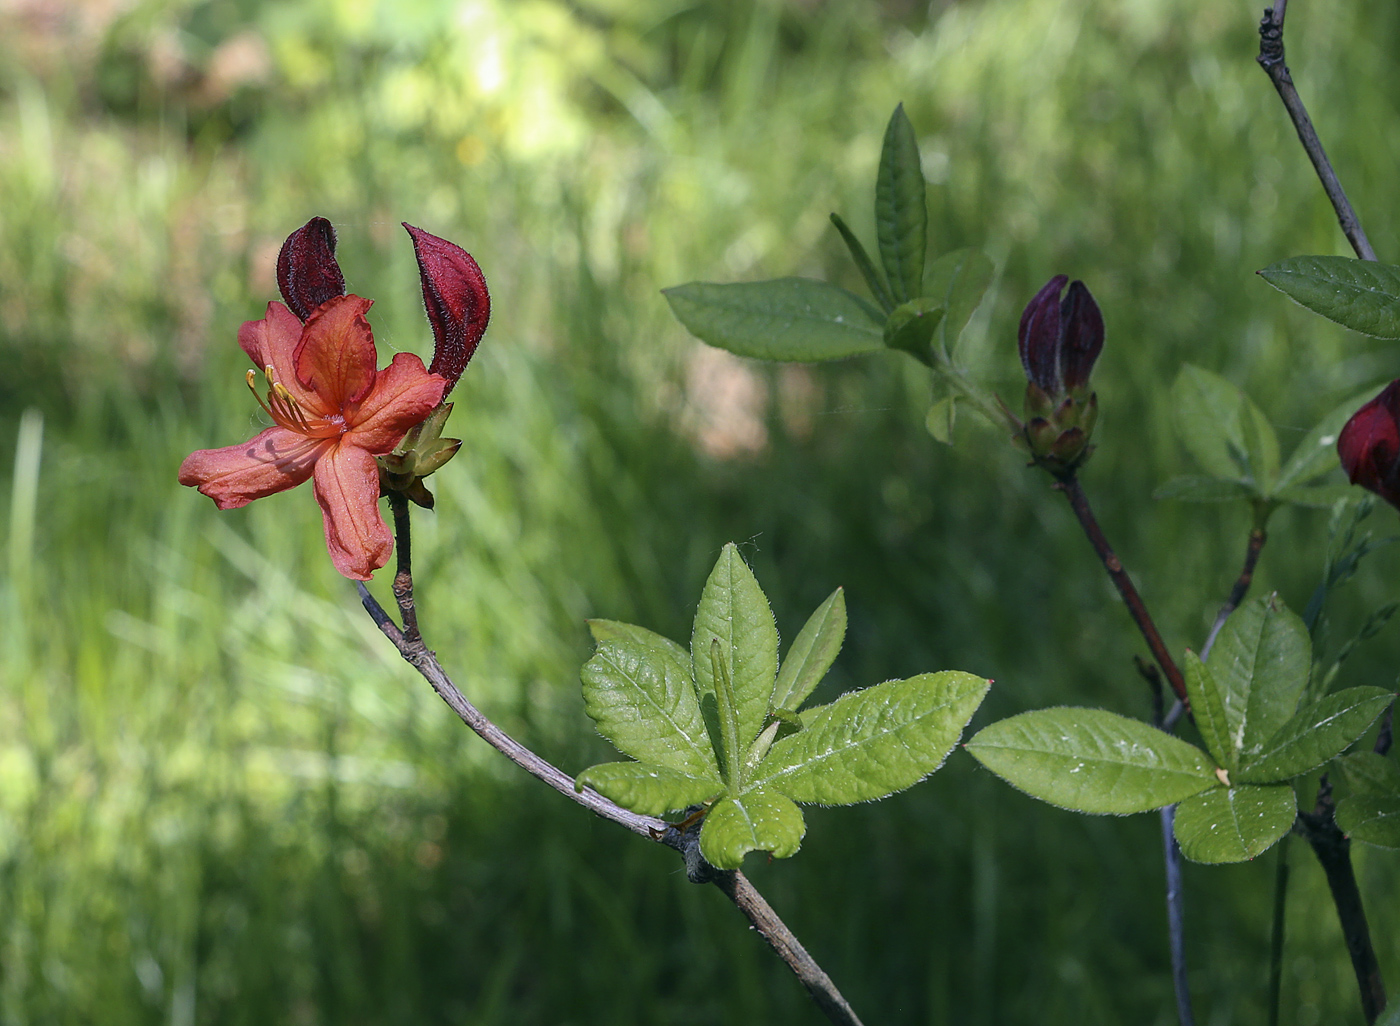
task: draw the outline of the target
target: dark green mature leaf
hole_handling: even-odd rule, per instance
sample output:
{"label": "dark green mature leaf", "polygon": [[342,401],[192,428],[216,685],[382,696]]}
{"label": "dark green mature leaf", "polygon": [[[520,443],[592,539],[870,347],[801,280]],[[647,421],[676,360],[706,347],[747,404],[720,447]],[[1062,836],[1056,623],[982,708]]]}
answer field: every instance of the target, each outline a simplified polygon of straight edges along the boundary
{"label": "dark green mature leaf", "polygon": [[990,259],[977,249],[967,248],[946,253],[927,269],[925,294],[939,304],[946,312],[938,328],[936,343],[939,350],[946,356],[954,356],[954,346],[981,302],[993,278],[995,269]]}
{"label": "dark green mature leaf", "polygon": [[1400,764],[1392,757],[1383,756],[1372,751],[1363,751],[1344,755],[1337,760],[1343,771],[1347,782],[1353,792],[1400,796]]}
{"label": "dark green mature leaf", "polygon": [[748,851],[767,851],[779,859],[795,854],[805,833],[805,822],[801,812],[792,801],[780,793],[764,790],[751,790],[740,796],[720,799],[706,815],[700,838],[701,853],[710,864],[721,869],[738,869]]}
{"label": "dark green mature leaf", "polygon": [[1152,495],[1156,500],[1171,499],[1194,502],[1217,502],[1251,498],[1254,494],[1250,487],[1240,480],[1193,475],[1187,475],[1173,478],[1157,488]]}
{"label": "dark green mature leaf", "polygon": [[1301,485],[1337,467],[1339,463],[1336,447],[1337,439],[1343,426],[1357,410],[1379,392],[1381,386],[1375,386],[1348,399],[1325,415],[1300,441],[1281,470],[1276,486],[1279,497],[1290,501],[1299,502],[1297,498],[1287,498],[1283,493],[1297,485]]}
{"label": "dark green mature leaf", "polygon": [[1375,687],[1357,687],[1330,694],[1302,710],[1285,723],[1239,771],[1238,780],[1247,783],[1266,783],[1286,781],[1323,765],[1360,738],[1394,698],[1393,694]]}
{"label": "dark green mature leaf", "polygon": [[[778,633],[766,597],[733,543],[726,544],[704,587],[694,622],[691,644],[691,661],[696,690],[703,707],[705,694],[716,694],[711,641],[719,640],[719,653],[731,675],[738,734],[738,750],[744,752],[762,728],[774,687],[777,670]],[[737,787],[739,782],[730,779],[730,786]]]}
{"label": "dark green mature leaf", "polygon": [[1281,261],[1258,272],[1266,281],[1305,307],[1335,322],[1365,334],[1388,339],[1400,338],[1400,267],[1338,256],[1303,256]]}
{"label": "dark green mature leaf", "polygon": [[1248,601],[1228,617],[1206,662],[1223,697],[1231,745],[1241,753],[1241,762],[1248,762],[1258,756],[1265,744],[1294,714],[1311,669],[1311,644],[1304,623],[1273,594]]}
{"label": "dark green mature leaf", "polygon": [[887,314],[894,308],[895,304],[883,276],[873,263],[858,238],[839,215],[833,212],[830,218],[846,245],[852,257],[876,300]]}
{"label": "dark green mature leaf", "polygon": [[1400,849],[1400,795],[1383,795],[1371,793],[1352,795],[1338,803],[1336,811],[1337,824],[1350,838],[1381,847]]}
{"label": "dark green mature leaf", "polygon": [[1230,382],[1204,369],[1188,364],[1182,370],[1172,388],[1173,411],[1177,428],[1184,445],[1208,476],[1241,482],[1258,495],[1268,496],[1278,476],[1279,454],[1277,439],[1272,427],[1257,406]]}
{"label": "dark green mature leaf", "polygon": [[988,680],[958,671],[945,671],[889,682],[846,695],[804,717],[804,730],[777,741],[754,773],[754,786],[782,792],[798,802],[832,805],[877,799],[911,786],[941,766],[991,685]]}
{"label": "dark green mature leaf", "polygon": [[884,350],[883,317],[863,299],[835,285],[810,279],[790,277],[768,281],[730,284],[694,282],[663,290],[674,314],[691,333],[708,343],[742,356],[771,360],[808,362],[837,359]]}
{"label": "dark green mature leaf", "polygon": [[771,708],[795,711],[825,676],[840,650],[845,636],[847,616],[843,589],[837,588],[814,612],[798,634],[781,665],[771,700]]}
{"label": "dark green mature leaf", "polygon": [[621,806],[646,815],[658,816],[709,800],[724,791],[724,784],[715,776],[694,777],[666,767],[644,762],[612,762],[594,766],[579,774],[575,781],[576,790],[589,787]]}
{"label": "dark green mature leaf", "polygon": [[1232,742],[1222,694],[1210,671],[1194,652],[1187,651],[1184,663],[1186,685],[1195,722],[1208,749],[1219,765],[1233,773],[1238,765],[1239,752]]}
{"label": "dark green mature leaf", "polygon": [[1182,801],[1176,811],[1175,834],[1183,854],[1193,861],[1207,863],[1239,862],[1254,858],[1266,850],[1289,831],[1296,817],[1296,796],[1290,785],[1260,786],[1243,785],[1229,788],[1219,787]]}
{"label": "dark green mature leaf", "polygon": [[1099,709],[1053,708],[1024,713],[988,726],[965,745],[966,749],[991,771],[1028,794],[1064,808],[1096,814],[1128,814],[1156,809],[1194,795],[1218,783],[1213,764],[1201,750],[1146,724]]}
{"label": "dark green mature leaf", "polygon": [[597,730],[620,750],[644,762],[660,764],[695,777],[713,777],[719,772],[693,685],[689,655],[678,644],[640,627],[606,620],[592,620],[589,624],[598,648],[581,672],[586,713],[594,720]]}
{"label": "dark green mature leaf", "polygon": [[907,352],[931,368],[936,360],[933,347],[933,339],[937,329],[942,322],[945,312],[936,299],[929,298],[918,298],[900,305],[891,313],[884,330],[885,343],[890,348]]}
{"label": "dark green mature leaf", "polygon": [[900,104],[893,113],[886,130],[877,177],[875,213],[881,259],[896,305],[918,297],[922,290],[925,254],[927,246],[927,215],[925,186],[917,140],[913,127]]}

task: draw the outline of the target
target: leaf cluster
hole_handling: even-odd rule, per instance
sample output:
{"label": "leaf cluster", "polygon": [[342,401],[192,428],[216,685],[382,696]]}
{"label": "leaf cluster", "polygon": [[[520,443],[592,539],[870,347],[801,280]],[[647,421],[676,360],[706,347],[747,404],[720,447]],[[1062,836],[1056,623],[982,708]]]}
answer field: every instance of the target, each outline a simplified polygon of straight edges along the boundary
{"label": "leaf cluster", "polygon": [[1204,749],[1148,725],[1104,710],[1059,708],[1028,712],[988,726],[966,744],[968,751],[989,769],[1029,795],[1069,809],[1096,814],[1132,814],[1180,802],[1174,829],[1184,855],[1199,862],[1236,862],[1256,857],[1292,827],[1298,809],[1292,780],[1327,763],[1362,736],[1395,696],[1379,687],[1354,687],[1307,702],[1306,691],[1311,670],[1311,643],[1306,626],[1273,595],[1247,602],[1228,619],[1206,661],[1188,651],[1184,675]]}
{"label": "leaf cluster", "polygon": [[600,619],[589,623],[598,648],[581,673],[587,711],[601,734],[636,761],[604,763],[583,771],[575,781],[637,812],[654,815],[700,806],[704,813],[699,849],[708,862],[721,869],[737,868],[748,851],[766,851],[780,858],[796,853],[806,829],[797,803],[838,805],[878,799],[910,786],[940,767],[991,685],[988,680],[958,671],[928,673],[846,694],[829,705],[800,708],[831,667],[845,637],[846,613],[843,592],[838,587],[810,617],[779,664],[779,637],[767,599],[733,543],[725,546],[704,587],[695,617],[690,650],[640,627]]}

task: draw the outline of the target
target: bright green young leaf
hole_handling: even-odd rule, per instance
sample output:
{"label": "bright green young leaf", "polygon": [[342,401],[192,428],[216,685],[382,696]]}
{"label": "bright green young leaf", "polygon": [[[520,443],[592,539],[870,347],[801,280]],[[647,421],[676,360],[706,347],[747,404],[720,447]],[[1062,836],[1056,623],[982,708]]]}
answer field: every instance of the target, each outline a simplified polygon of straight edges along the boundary
{"label": "bright green young leaf", "polygon": [[841,217],[833,212],[829,217],[841,236],[874,297],[886,314],[894,308],[895,304],[881,273],[874,265],[858,238]]}
{"label": "bright green young leaf", "polygon": [[753,574],[732,542],[725,546],[704,587],[694,622],[691,645],[692,668],[696,690],[703,706],[705,695],[717,692],[712,660],[712,641],[719,641],[719,654],[728,669],[733,690],[739,750],[745,750],[761,730],[773,692],[777,670],[778,633],[768,602]]}
{"label": "bright green young leaf", "polygon": [[1103,710],[1061,707],[1027,712],[987,726],[964,745],[988,769],[1031,796],[1071,810],[1097,814],[1128,814],[1151,810],[1177,802],[1219,784],[1212,761],[1197,748],[1148,725]]}
{"label": "bright green young leaf", "polygon": [[1269,783],[1286,781],[1323,765],[1360,738],[1394,698],[1393,694],[1375,687],[1356,687],[1331,694],[1310,705],[1286,722],[1239,771],[1238,780],[1245,783]]}
{"label": "bright green young leaf", "polygon": [[1338,256],[1303,256],[1281,261],[1257,272],[1269,283],[1303,306],[1335,322],[1365,334],[1388,339],[1400,338],[1400,267]]}
{"label": "bright green young leaf", "polygon": [[918,297],[922,291],[927,235],[927,215],[925,186],[917,140],[913,127],[900,104],[893,113],[886,130],[877,177],[875,211],[880,254],[895,303],[899,304]]}
{"label": "bright green young leaf", "polygon": [[[1297,485],[1303,485],[1337,467],[1339,463],[1336,447],[1338,437],[1343,426],[1360,407],[1375,396],[1381,387],[1376,386],[1350,398],[1330,411],[1304,437],[1295,448],[1280,472],[1276,488],[1280,498],[1285,498],[1283,492]],[[1285,501],[1299,501],[1294,498]]]}
{"label": "bright green young leaf", "polygon": [[976,249],[968,248],[947,253],[930,265],[926,273],[925,294],[944,308],[945,314],[937,333],[937,348],[946,356],[953,356],[955,345],[976,310],[981,303],[994,275],[994,266],[989,258]]}
{"label": "bright green young leaf", "polygon": [[940,767],[988,690],[990,681],[959,671],[943,671],[885,683],[845,695],[806,718],[804,730],[777,741],[754,774],[753,786],[784,793],[798,802],[828,805],[873,800],[909,787]]}
{"label": "bright green young leaf", "polygon": [[724,792],[725,786],[716,776],[694,777],[660,765],[643,762],[614,762],[596,765],[579,774],[575,781],[575,789],[590,787],[617,804],[641,814],[659,816],[707,801]]}
{"label": "bright green young leaf", "polygon": [[1187,651],[1184,663],[1186,685],[1195,722],[1209,751],[1218,764],[1232,773],[1237,769],[1239,752],[1232,742],[1222,694],[1210,671],[1194,652]]}
{"label": "bright green young leaf", "polygon": [[771,708],[795,711],[826,675],[839,652],[845,637],[847,615],[843,589],[837,588],[814,612],[798,634],[781,665],[771,700]]}
{"label": "bright green young leaf", "polygon": [[883,316],[865,300],[837,286],[810,279],[790,277],[767,281],[731,284],[695,282],[666,289],[664,293],[674,314],[691,333],[708,343],[742,356],[771,360],[808,362],[837,359],[884,350]]}
{"label": "bright green young leaf", "polygon": [[640,627],[606,620],[592,620],[589,625],[598,649],[582,670],[582,678],[586,712],[594,721],[598,732],[627,754],[646,763],[656,763],[695,777],[715,777],[718,769],[693,685],[689,655],[679,645]]}
{"label": "bright green young leaf", "polygon": [[710,864],[721,869],[738,869],[748,851],[766,851],[779,858],[789,857],[797,852],[805,832],[805,823],[801,812],[791,800],[779,793],[763,790],[751,790],[740,796],[721,799],[708,811],[701,831],[700,844],[701,853]]}
{"label": "bright green young leaf", "polygon": [[1288,832],[1296,817],[1296,796],[1290,785],[1260,786],[1243,785],[1229,788],[1219,787],[1182,801],[1175,812],[1175,835],[1184,855],[1193,861],[1205,863],[1225,863],[1249,860],[1265,851]]}
{"label": "bright green young leaf", "polygon": [[933,339],[945,313],[938,300],[931,298],[918,298],[899,305],[890,315],[884,329],[885,344],[890,348],[907,352],[931,368],[935,362]]}
{"label": "bright green young leaf", "polygon": [[1223,698],[1231,745],[1241,753],[1241,763],[1252,761],[1278,730],[1294,716],[1311,668],[1311,644],[1304,623],[1273,594],[1251,600],[1234,611],[1224,625],[1206,662]]}
{"label": "bright green young leaf", "polygon": [[1337,760],[1353,792],[1400,796],[1400,765],[1394,757],[1383,756],[1372,751],[1363,751],[1344,755]]}
{"label": "bright green young leaf", "polygon": [[[715,749],[724,780],[731,790],[738,790],[744,782],[743,773],[744,750],[748,742],[740,740],[740,729],[737,710],[737,701],[725,652],[718,638],[712,638],[710,644],[710,659],[718,725],[718,736],[720,743]],[[711,738],[715,739],[716,733],[712,729]]]}
{"label": "bright green young leaf", "polygon": [[1184,445],[1207,475],[1228,480],[1240,480],[1260,495],[1267,495],[1277,478],[1279,455],[1276,435],[1259,408],[1234,385],[1217,375],[1188,363],[1183,368],[1172,388],[1173,410],[1178,431]]}
{"label": "bright green young leaf", "polygon": [[956,395],[948,395],[934,402],[930,407],[926,415],[925,425],[930,434],[936,441],[946,445],[951,444],[953,431],[956,419]]}
{"label": "bright green young leaf", "polygon": [[1400,795],[1382,795],[1366,793],[1351,796],[1338,803],[1336,810],[1336,818],[1338,825],[1351,839],[1382,847],[1400,849]]}
{"label": "bright green young leaf", "polygon": [[1196,475],[1187,475],[1174,478],[1159,486],[1153,493],[1155,500],[1172,499],[1191,502],[1217,502],[1251,498],[1253,494],[1250,487],[1239,480]]}

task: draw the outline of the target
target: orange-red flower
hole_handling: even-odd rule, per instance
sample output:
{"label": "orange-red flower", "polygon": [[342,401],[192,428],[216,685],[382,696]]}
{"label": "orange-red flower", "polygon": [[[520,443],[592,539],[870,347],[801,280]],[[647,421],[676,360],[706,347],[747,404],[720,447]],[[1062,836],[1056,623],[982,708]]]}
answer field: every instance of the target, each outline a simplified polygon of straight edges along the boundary
{"label": "orange-red flower", "polygon": [[322,508],[327,546],[336,569],[348,578],[366,580],[390,558],[394,539],[379,511],[380,484],[375,455],[387,453],[440,402],[449,383],[443,376],[429,373],[418,356],[400,352],[383,370],[376,370],[377,355],[366,313],[372,301],[353,295],[334,295],[308,314],[305,324],[283,304],[272,301],[263,320],[246,322],[239,331],[239,343],[258,369],[248,373],[249,385],[257,396],[256,380],[266,378],[267,394],[258,400],[275,424],[241,445],[192,453],[180,466],[179,481],[212,498],[219,509],[231,509],[313,479],[314,495]]}

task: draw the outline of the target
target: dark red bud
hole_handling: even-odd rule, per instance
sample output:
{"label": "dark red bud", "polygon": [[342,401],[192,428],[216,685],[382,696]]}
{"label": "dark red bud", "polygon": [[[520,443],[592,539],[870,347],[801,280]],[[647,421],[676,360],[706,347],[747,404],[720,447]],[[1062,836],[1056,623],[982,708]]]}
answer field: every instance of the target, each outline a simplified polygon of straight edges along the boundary
{"label": "dark red bud", "polygon": [[429,370],[446,378],[449,384],[444,396],[450,392],[466,367],[487,327],[490,311],[490,299],[485,279],[475,260],[459,246],[404,223],[413,241],[421,278],[425,305],[435,338],[434,356]]}
{"label": "dark red bud", "polygon": [[329,221],[321,217],[314,217],[286,239],[279,253],[276,270],[279,289],[288,307],[303,323],[323,303],[346,294],[345,280],[334,256],[336,244],[335,230]]}
{"label": "dark red bud", "polygon": [[1079,280],[1071,284],[1061,309],[1062,337],[1060,356],[1061,379],[1064,389],[1069,390],[1080,388],[1087,383],[1095,363],[1103,348],[1105,332],[1101,311],[1086,286]]}
{"label": "dark red bud", "polygon": [[1337,447],[1340,461],[1351,482],[1378,494],[1388,502],[1400,508],[1400,378],[1387,386],[1381,394],[1358,410],[1347,423],[1338,437]]}
{"label": "dark red bud", "polygon": [[1068,280],[1067,276],[1059,275],[1050,280],[1036,295],[1024,309],[1020,323],[1018,337],[1020,355],[1027,379],[1048,395],[1055,396],[1061,392],[1058,372],[1061,329],[1061,306],[1059,295]]}

